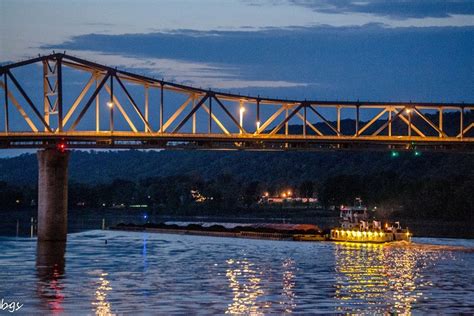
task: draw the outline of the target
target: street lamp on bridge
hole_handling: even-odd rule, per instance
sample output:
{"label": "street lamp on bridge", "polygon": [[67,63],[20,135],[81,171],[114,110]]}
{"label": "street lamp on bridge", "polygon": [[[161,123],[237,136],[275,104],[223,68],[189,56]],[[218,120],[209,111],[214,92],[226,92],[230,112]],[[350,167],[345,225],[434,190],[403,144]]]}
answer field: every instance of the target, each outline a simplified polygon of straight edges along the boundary
{"label": "street lamp on bridge", "polygon": [[240,134],[242,134],[243,126],[243,115],[246,110],[245,107],[244,107],[241,105],[239,110],[240,114]]}

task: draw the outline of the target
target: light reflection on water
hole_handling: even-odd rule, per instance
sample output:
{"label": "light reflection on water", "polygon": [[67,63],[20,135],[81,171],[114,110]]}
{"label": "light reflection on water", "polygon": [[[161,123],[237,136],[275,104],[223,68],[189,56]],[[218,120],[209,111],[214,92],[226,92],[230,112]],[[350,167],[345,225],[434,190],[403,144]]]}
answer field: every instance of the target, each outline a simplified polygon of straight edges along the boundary
{"label": "light reflection on water", "polygon": [[423,269],[433,265],[439,260],[439,252],[422,252],[418,250],[408,250],[402,247],[387,247],[386,245],[374,244],[337,243],[335,248],[337,280],[335,297],[341,302],[337,310],[341,312],[366,311],[374,312],[409,313],[414,303],[423,295],[422,289],[432,285],[429,281],[423,279]]}
{"label": "light reflection on water", "polygon": [[65,269],[65,258],[66,242],[42,242],[37,244],[36,261],[36,269],[38,281],[37,284],[37,293],[42,302],[43,306],[45,306],[54,314],[58,314],[64,311],[63,306],[64,296],[63,292],[64,288],[63,280]]}
{"label": "light reflection on water", "polygon": [[69,235],[68,245],[36,245],[36,240],[23,238],[0,238],[3,251],[0,255],[0,297],[24,303],[23,313],[75,313],[103,315],[138,313],[185,314],[251,314],[255,315],[293,313],[412,313],[474,312],[474,304],[467,299],[474,293],[474,253],[467,248],[353,244],[345,243],[306,243],[125,232],[103,231],[92,231]]}
{"label": "light reflection on water", "polygon": [[107,299],[108,292],[112,290],[110,283],[107,279],[108,273],[102,272],[99,277],[97,284],[98,285],[97,289],[95,293],[95,299],[92,303],[95,309],[95,314],[100,316],[111,315],[111,306]]}
{"label": "light reflection on water", "polygon": [[259,277],[262,273],[254,269],[258,269],[254,264],[245,259],[241,261],[230,259],[226,261],[229,267],[227,270],[226,275],[229,281],[229,286],[232,291],[233,295],[232,303],[228,307],[226,313],[251,313],[255,315],[261,314],[261,310],[268,306],[258,303],[257,299],[264,294],[264,293],[261,287],[261,280]]}

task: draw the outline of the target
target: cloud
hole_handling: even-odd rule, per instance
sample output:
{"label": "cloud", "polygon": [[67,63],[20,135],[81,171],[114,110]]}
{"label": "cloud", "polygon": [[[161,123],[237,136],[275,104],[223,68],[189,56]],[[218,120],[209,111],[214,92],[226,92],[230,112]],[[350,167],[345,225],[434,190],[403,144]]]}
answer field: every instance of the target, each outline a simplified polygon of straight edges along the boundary
{"label": "cloud", "polygon": [[[365,13],[391,17],[397,19],[420,18],[432,17],[439,18],[447,18],[454,15],[474,15],[474,5],[472,0],[413,0],[409,1],[403,0],[288,0],[293,4],[310,8],[317,12],[321,12],[338,14],[343,13]],[[281,1],[270,0],[273,4],[277,3],[281,3]]]}
{"label": "cloud", "polygon": [[167,58],[137,57],[93,51],[81,50],[76,50],[69,53],[82,58],[120,68],[125,68],[134,72],[139,72],[144,73],[148,76],[153,76],[167,80],[198,87],[206,88],[225,89],[258,88],[283,88],[304,87],[310,85],[307,83],[295,82],[280,80],[249,80],[239,77],[237,68],[230,66],[199,62],[186,61]]}
{"label": "cloud", "polygon": [[92,34],[75,37],[59,46],[49,46],[48,49],[65,50],[69,52],[88,50],[90,60],[99,58],[110,65],[121,65],[151,74],[202,88],[237,89],[278,97],[318,99],[373,99],[444,101],[468,101],[473,99],[472,55],[474,27],[388,28],[375,24],[358,27],[305,27],[271,28],[259,31],[212,31],[178,30],[168,33],[110,35]]}
{"label": "cloud", "polygon": [[371,24],[380,24],[387,28],[412,27],[474,26],[473,9],[472,0],[330,0],[230,0],[222,1],[210,0],[154,1],[149,0],[115,1],[113,5],[105,5],[102,0],[72,1],[43,0],[0,1],[0,61],[14,60],[28,56],[36,56],[38,47],[44,45],[60,44],[74,36],[95,33],[111,35],[158,32],[166,32],[179,28],[204,31],[215,30],[239,30],[251,32],[274,28],[325,26],[341,27],[360,26]]}

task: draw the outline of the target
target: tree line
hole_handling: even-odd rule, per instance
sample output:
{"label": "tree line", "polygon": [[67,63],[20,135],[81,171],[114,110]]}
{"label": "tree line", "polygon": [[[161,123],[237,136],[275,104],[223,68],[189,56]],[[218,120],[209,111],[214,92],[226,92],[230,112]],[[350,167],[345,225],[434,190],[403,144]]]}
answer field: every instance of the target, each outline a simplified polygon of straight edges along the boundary
{"label": "tree line", "polygon": [[[351,205],[356,197],[360,197],[370,208],[375,207],[401,217],[467,220],[473,220],[472,212],[474,205],[474,178],[470,176],[438,177],[428,177],[410,178],[393,171],[364,174],[363,175],[346,173],[332,176],[320,180],[308,178],[297,181],[276,181],[268,182],[255,180],[245,181],[231,174],[223,173],[211,180],[195,175],[181,175],[145,178],[135,181],[124,179],[116,179],[107,183],[94,184],[71,182],[69,186],[69,208],[90,208],[129,207],[135,205],[147,205],[151,208],[173,211],[196,209],[218,211],[222,214],[231,213],[240,210],[257,210],[263,207],[259,200],[267,193],[271,196],[278,196],[290,189],[293,196],[304,197],[317,197],[322,208],[328,209],[334,206]],[[37,186],[21,186],[0,182],[0,208],[6,209],[35,206],[37,198]],[[281,206],[290,206],[291,202]]]}

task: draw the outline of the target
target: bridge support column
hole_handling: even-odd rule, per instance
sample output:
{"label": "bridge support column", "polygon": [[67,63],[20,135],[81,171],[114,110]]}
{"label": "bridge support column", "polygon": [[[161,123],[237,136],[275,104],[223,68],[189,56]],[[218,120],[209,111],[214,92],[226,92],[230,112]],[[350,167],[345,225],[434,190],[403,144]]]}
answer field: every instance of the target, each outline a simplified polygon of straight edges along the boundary
{"label": "bridge support column", "polygon": [[67,218],[68,184],[68,164],[69,152],[55,149],[45,149],[37,152],[39,174],[38,177],[38,241],[66,241],[67,237]]}

